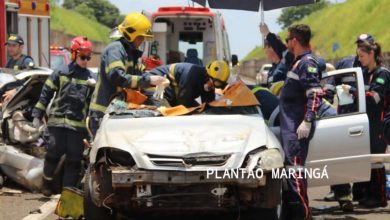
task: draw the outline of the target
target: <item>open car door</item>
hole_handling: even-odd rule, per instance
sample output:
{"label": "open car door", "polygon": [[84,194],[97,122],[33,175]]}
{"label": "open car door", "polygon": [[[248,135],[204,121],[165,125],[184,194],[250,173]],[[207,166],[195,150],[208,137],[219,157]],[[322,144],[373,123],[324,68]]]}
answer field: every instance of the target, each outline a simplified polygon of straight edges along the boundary
{"label": "open car door", "polygon": [[[306,163],[306,168],[318,168],[321,170],[326,169],[329,178],[312,178],[308,180],[310,186],[328,185],[335,184],[366,181],[370,180],[371,163],[379,162],[383,162],[390,159],[390,155],[382,154],[370,155],[369,128],[369,122],[366,113],[366,109],[365,90],[362,71],[361,68],[352,68],[348,69],[338,70],[322,74],[322,85],[330,81],[340,90],[334,95],[333,104],[337,111],[337,115],[324,117],[317,120],[315,133],[313,138],[310,142],[309,151]],[[348,94],[347,101],[342,95],[340,85],[349,81],[351,86],[357,89],[355,94]]]}
{"label": "open car door", "polygon": [[[349,95],[347,103],[340,92],[340,98],[336,93],[333,100],[330,100],[337,111],[337,115],[318,118],[316,122],[316,129],[313,137],[310,142],[308,156],[306,160],[306,167],[308,171],[312,170],[312,178],[308,178],[309,186],[315,186],[330,185],[346,183],[368,181],[370,177],[371,168],[383,162],[390,162],[390,154],[370,154],[369,131],[369,123],[366,111],[365,89],[364,85],[363,76],[361,68],[351,68],[347,69],[333,71],[323,74],[321,84],[324,88],[329,81],[336,88],[344,83],[348,83],[356,88],[357,93]],[[273,126],[275,117],[270,117],[270,127],[274,134],[280,139],[280,127]],[[328,178],[321,172],[325,170]]]}

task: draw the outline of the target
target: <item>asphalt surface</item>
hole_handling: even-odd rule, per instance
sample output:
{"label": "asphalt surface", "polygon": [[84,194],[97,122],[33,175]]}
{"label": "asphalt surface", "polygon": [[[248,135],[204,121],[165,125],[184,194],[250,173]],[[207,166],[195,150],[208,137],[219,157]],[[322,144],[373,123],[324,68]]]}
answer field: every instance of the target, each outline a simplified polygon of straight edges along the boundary
{"label": "asphalt surface", "polygon": [[[51,209],[40,210],[40,208],[50,202],[50,199],[44,197],[38,193],[32,193],[25,190],[16,184],[8,182],[0,191],[0,219],[12,220],[27,219],[47,219],[45,220],[59,219],[54,213],[55,205],[51,205]],[[323,187],[309,188],[308,192],[310,200],[310,206],[313,212],[313,216],[315,220],[383,220],[390,220],[390,204],[387,208],[369,209],[360,208],[355,202],[355,211],[351,213],[345,213],[340,210],[337,202],[327,202],[323,201],[323,197],[328,193],[329,187]],[[42,218],[40,216],[48,216]]]}

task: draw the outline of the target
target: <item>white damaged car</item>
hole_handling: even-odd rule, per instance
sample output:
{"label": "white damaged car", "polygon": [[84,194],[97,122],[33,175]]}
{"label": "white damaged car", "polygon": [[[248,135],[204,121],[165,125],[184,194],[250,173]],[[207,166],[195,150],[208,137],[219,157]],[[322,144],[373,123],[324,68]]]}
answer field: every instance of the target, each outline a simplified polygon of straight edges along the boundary
{"label": "white damaged car", "polygon": [[85,183],[85,199],[84,210],[86,219],[108,219],[117,212],[128,211],[133,214],[141,214],[162,211],[166,212],[179,210],[199,213],[210,211],[236,212],[250,208],[258,208],[269,214],[274,214],[279,201],[281,180],[271,179],[271,170],[283,167],[283,154],[280,143],[264,121],[259,106],[245,106],[241,107],[210,107],[200,114],[181,116],[164,117],[156,110],[129,110],[115,111],[105,115],[90,152],[90,164]]}
{"label": "white damaged car", "polygon": [[[239,214],[247,210],[257,210],[259,215],[266,219],[276,219],[281,198],[282,178],[286,177],[282,171],[284,154],[278,139],[279,131],[270,120],[268,128],[260,110],[261,106],[221,107],[209,107],[203,113],[183,116],[163,117],[157,110],[115,110],[105,115],[90,152],[90,164],[86,175],[85,186],[84,212],[87,219],[111,219],[119,212],[127,212],[135,216],[155,212],[159,213],[166,212],[170,213],[189,212],[198,217],[202,212],[234,212]],[[333,71],[323,75],[323,79],[331,77],[338,83],[342,77],[354,77],[357,83],[358,93],[352,98],[354,107],[352,112],[318,119],[316,123],[316,131],[310,143],[308,157],[306,161],[309,179],[309,186],[315,186],[367,181],[370,177],[371,165],[382,166],[381,162],[390,161],[390,155],[380,154],[374,155],[370,154],[368,120],[365,110],[365,100],[363,76],[360,68]],[[344,104],[335,96],[335,105]]]}

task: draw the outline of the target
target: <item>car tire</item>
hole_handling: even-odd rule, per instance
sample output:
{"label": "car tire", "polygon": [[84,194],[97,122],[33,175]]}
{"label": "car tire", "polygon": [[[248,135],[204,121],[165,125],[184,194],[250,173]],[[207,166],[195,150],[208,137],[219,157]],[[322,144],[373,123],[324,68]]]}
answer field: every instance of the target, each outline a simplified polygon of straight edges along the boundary
{"label": "car tire", "polygon": [[85,175],[84,190],[84,218],[87,220],[103,220],[116,219],[115,213],[111,214],[109,209],[103,207],[99,207],[95,205],[95,204],[92,200],[90,193],[90,189],[89,185],[90,179],[90,171],[91,167],[89,167],[86,171]]}

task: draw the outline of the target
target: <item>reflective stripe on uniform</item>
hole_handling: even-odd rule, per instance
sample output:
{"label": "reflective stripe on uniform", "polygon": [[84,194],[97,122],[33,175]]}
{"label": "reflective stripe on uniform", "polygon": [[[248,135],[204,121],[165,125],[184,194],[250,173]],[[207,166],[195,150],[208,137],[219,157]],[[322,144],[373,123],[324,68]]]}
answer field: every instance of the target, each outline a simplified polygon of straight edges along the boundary
{"label": "reflective stripe on uniform", "polygon": [[69,125],[73,127],[85,128],[86,126],[85,121],[77,121],[66,118],[62,118],[50,117],[48,121],[49,124],[53,123],[54,124],[65,124]]}
{"label": "reflective stripe on uniform", "polygon": [[253,94],[257,93],[258,91],[263,90],[270,91],[268,89],[263,87],[258,86],[256,87],[255,87],[251,90]]}
{"label": "reflective stripe on uniform", "polygon": [[45,85],[49,87],[49,88],[53,90],[57,90],[58,88],[52,81],[51,79],[47,79],[45,83]]}
{"label": "reflective stripe on uniform", "polygon": [[373,97],[377,105],[380,101],[381,101],[381,99],[378,93],[374,91],[372,91]]}
{"label": "reflective stripe on uniform", "polygon": [[127,72],[127,69],[134,66],[134,62],[132,61],[125,61],[124,67],[125,65],[125,69]]}
{"label": "reflective stripe on uniform", "polygon": [[177,82],[175,78],[175,72],[174,72],[176,64],[171,64],[169,67],[169,73],[168,75],[171,80],[171,83],[174,89],[176,98],[177,98],[179,94],[179,90]]}
{"label": "reflective stripe on uniform", "polygon": [[118,67],[124,70],[126,70],[124,63],[121,61],[115,61],[111,63],[107,66],[105,71],[107,75],[112,69],[113,69]]}
{"label": "reflective stripe on uniform", "polygon": [[38,101],[36,105],[35,104],[35,108],[45,111],[46,110],[46,106],[45,106],[40,102]]}
{"label": "reflective stripe on uniform", "polygon": [[77,84],[80,85],[87,85],[87,80],[84,80],[72,78],[71,83]]}
{"label": "reflective stripe on uniform", "polygon": [[60,76],[60,81],[61,87],[63,86],[65,82],[69,82],[74,84],[83,85],[87,85],[87,80],[83,80],[74,78],[71,79],[71,82],[67,76]]}
{"label": "reflective stripe on uniform", "polygon": [[322,101],[329,106],[334,109],[335,109],[337,108],[330,103],[330,102],[323,98]]}
{"label": "reflective stripe on uniform", "polygon": [[131,88],[137,88],[139,79],[140,79],[140,77],[135,75],[131,75]]}
{"label": "reflective stripe on uniform", "polygon": [[291,71],[290,70],[287,74],[287,77],[295,80],[299,80],[299,76],[295,73]]}
{"label": "reflective stripe on uniform", "polygon": [[97,102],[98,92],[100,88],[101,84],[101,80],[98,80],[95,87],[93,94],[92,95],[91,102],[90,106],[92,103],[96,103]]}
{"label": "reflective stripe on uniform", "polygon": [[322,93],[322,88],[320,87],[313,87],[315,88],[311,88],[307,90],[306,91],[306,96],[308,96],[313,93]]}
{"label": "reflective stripe on uniform", "polygon": [[89,107],[90,107],[91,110],[99,111],[105,113],[107,107],[105,106],[100,105],[95,103],[91,103]]}

